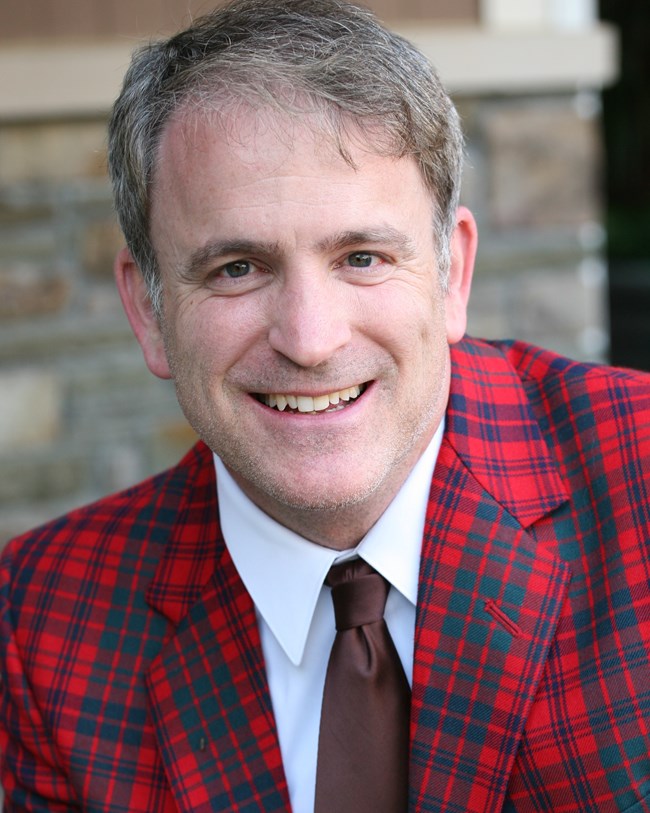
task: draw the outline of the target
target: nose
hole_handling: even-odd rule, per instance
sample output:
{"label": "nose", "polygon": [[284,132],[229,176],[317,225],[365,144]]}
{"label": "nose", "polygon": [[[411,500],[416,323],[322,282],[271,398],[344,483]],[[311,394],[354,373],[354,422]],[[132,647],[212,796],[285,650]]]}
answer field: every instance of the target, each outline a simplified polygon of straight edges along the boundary
{"label": "nose", "polygon": [[315,367],[327,361],[351,339],[351,327],[349,317],[349,301],[345,283],[329,277],[322,277],[317,273],[304,272],[284,283],[277,296],[274,307],[274,314],[268,336],[271,347],[298,365],[306,368]]}

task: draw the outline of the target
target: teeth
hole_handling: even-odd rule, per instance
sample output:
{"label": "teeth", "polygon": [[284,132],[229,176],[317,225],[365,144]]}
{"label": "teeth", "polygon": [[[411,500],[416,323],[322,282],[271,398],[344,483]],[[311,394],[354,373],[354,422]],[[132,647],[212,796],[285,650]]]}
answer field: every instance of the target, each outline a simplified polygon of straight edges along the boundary
{"label": "teeth", "polygon": [[347,402],[356,398],[362,393],[360,385],[355,385],[329,394],[314,397],[302,395],[286,394],[269,394],[264,397],[265,404],[282,412],[287,406],[292,409],[296,409],[301,413],[320,412],[337,405],[342,401]]}
{"label": "teeth", "polygon": [[314,411],[314,399],[308,396],[297,396],[297,405],[298,411],[303,413],[308,412]]}
{"label": "teeth", "polygon": [[330,405],[330,400],[328,394],[323,396],[318,396],[313,399],[313,407],[314,411],[321,411],[327,409]]}

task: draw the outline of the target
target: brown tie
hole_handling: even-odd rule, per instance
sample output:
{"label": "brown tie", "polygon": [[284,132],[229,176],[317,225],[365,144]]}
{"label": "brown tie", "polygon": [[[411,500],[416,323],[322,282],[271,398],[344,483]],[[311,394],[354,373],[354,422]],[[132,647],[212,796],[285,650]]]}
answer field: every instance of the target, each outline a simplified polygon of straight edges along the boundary
{"label": "brown tie", "polygon": [[383,617],[389,586],[388,582],[364,561],[356,559],[332,567],[326,580],[332,591],[337,632],[328,664],[322,707],[318,750],[315,813],[401,813],[408,809],[408,772],[410,689],[401,663]]}

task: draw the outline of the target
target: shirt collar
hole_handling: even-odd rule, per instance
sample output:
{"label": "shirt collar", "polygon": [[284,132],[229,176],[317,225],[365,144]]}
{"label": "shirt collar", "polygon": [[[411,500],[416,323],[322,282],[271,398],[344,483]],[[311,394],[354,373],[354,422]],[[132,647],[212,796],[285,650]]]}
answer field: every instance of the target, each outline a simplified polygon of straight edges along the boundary
{"label": "shirt collar", "polygon": [[[255,505],[239,488],[219,458],[214,455],[221,527],[225,542],[239,574],[257,609],[291,662],[297,666],[301,662],[316,603],[329,568],[336,560],[349,557],[352,552],[340,552],[312,543],[276,522]],[[420,551],[431,480],[444,429],[443,422],[390,505],[354,551],[378,571],[415,606],[417,599]]]}

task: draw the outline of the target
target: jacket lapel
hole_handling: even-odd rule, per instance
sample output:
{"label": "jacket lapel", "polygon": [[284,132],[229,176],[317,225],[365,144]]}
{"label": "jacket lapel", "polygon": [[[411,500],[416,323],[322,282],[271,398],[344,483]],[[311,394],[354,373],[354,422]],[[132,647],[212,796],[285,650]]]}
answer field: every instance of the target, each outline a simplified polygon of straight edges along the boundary
{"label": "jacket lapel", "polygon": [[177,520],[156,576],[148,590],[148,601],[177,625],[174,633],[152,664],[147,679],[151,711],[161,754],[175,801],[181,811],[200,813],[207,811],[290,811],[289,803],[253,604],[241,581],[222,540],[217,517],[214,471],[209,454],[202,449],[203,462],[195,479],[184,489],[188,500],[181,500]]}
{"label": "jacket lapel", "polygon": [[571,577],[567,566],[548,548],[536,541],[527,529],[567,499],[565,492],[519,379],[501,355],[492,350],[476,365],[471,346],[454,350],[454,371],[446,434],[434,473],[423,546],[416,630],[413,695],[411,778],[411,810],[480,813],[501,810],[516,752],[545,664]]}

